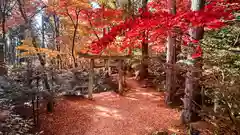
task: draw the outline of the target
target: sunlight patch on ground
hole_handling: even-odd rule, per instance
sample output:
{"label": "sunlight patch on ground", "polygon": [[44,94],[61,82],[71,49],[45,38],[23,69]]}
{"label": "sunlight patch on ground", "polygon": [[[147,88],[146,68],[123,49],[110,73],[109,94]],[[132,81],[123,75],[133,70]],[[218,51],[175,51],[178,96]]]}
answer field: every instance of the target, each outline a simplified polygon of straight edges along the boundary
{"label": "sunlight patch on ground", "polygon": [[97,111],[96,116],[100,118],[102,117],[106,117],[115,119],[119,120],[123,120],[123,117],[121,115],[117,114],[110,113],[106,112],[98,112]]}
{"label": "sunlight patch on ground", "polygon": [[145,130],[147,130],[149,132],[155,129],[152,127],[146,127]]}
{"label": "sunlight patch on ground", "polygon": [[113,114],[114,118],[119,120],[123,120],[123,119],[122,115],[118,114]]}
{"label": "sunlight patch on ground", "polygon": [[111,108],[104,107],[102,106],[97,105],[96,104],[95,109],[106,112],[116,113],[120,112],[118,110]]}
{"label": "sunlight patch on ground", "polygon": [[96,108],[99,112],[96,113],[97,116],[109,117],[113,117],[115,119],[122,120],[123,119],[121,115],[120,115],[118,110],[112,108],[108,108],[101,106],[97,106],[99,105],[95,106],[95,110]]}
{"label": "sunlight patch on ground", "polygon": [[139,92],[134,94],[140,94],[146,96],[152,97],[156,95],[150,94],[152,93],[143,92]]}
{"label": "sunlight patch on ground", "polygon": [[133,97],[126,97],[126,99],[132,100],[136,101],[140,99],[138,99]]}
{"label": "sunlight patch on ground", "polygon": [[115,98],[119,97],[119,95],[113,92],[103,92],[100,94],[94,94],[93,96],[97,98]]}
{"label": "sunlight patch on ground", "polygon": [[154,101],[159,101],[163,100],[163,97],[155,97],[150,100]]}
{"label": "sunlight patch on ground", "polygon": [[111,101],[116,101],[121,99],[118,97],[103,97],[100,99],[98,100],[104,101],[108,101],[106,102]]}
{"label": "sunlight patch on ground", "polygon": [[111,115],[109,113],[105,112],[97,112],[97,114],[95,115],[106,117],[111,117]]}
{"label": "sunlight patch on ground", "polygon": [[172,127],[168,129],[170,132],[177,133],[181,133],[180,130]]}
{"label": "sunlight patch on ground", "polygon": [[163,99],[163,97],[159,95],[154,94],[156,93],[142,92],[134,92],[136,93],[131,93],[127,95],[129,98],[136,98],[137,99],[148,98],[152,101],[156,101],[159,100],[159,101]]}
{"label": "sunlight patch on ground", "polygon": [[141,90],[137,89],[131,89],[135,92],[139,92]]}
{"label": "sunlight patch on ground", "polygon": [[89,104],[83,105],[82,103],[81,106],[79,102],[72,102],[70,106],[77,106],[77,108],[89,108],[93,105]]}

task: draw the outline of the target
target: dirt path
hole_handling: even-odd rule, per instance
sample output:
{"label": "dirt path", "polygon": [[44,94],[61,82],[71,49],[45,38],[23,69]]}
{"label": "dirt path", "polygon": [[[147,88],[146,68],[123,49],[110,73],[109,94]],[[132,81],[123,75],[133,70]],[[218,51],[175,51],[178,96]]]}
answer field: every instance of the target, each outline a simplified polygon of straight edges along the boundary
{"label": "dirt path", "polygon": [[94,101],[90,101],[86,99],[64,99],[58,102],[54,113],[41,116],[42,121],[44,121],[41,126],[44,131],[44,135],[146,135],[154,131],[163,129],[168,131],[172,133],[183,134],[183,130],[175,128],[179,123],[179,117],[180,113],[176,110],[168,108],[164,104],[164,100],[163,93],[154,92],[154,90],[145,88],[139,88],[137,83],[132,80],[126,81],[131,89],[125,96],[120,96],[113,92],[107,92],[99,94],[94,94]]}

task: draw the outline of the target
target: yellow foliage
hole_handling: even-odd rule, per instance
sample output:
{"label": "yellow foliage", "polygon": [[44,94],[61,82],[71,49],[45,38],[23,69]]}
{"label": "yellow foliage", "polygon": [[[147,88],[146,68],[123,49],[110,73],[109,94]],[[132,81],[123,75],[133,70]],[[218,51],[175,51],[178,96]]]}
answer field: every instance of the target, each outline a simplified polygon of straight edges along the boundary
{"label": "yellow foliage", "polygon": [[90,8],[91,7],[88,0],[65,0],[67,4],[67,6],[69,6],[81,8]]}
{"label": "yellow foliage", "polygon": [[53,5],[59,4],[59,0],[48,0],[48,6]]}
{"label": "yellow foliage", "polygon": [[19,50],[24,51],[26,52],[21,52],[21,53],[17,55],[20,57],[24,57],[31,56],[39,54],[46,54],[48,56],[52,57],[56,57],[56,56],[61,54],[60,52],[45,48],[38,48],[32,47],[28,45],[23,45],[19,46],[15,49]]}
{"label": "yellow foliage", "polygon": [[[91,5],[89,1],[90,0],[50,0],[48,7],[50,11],[51,10],[57,13],[60,18],[60,29],[61,34],[60,43],[61,51],[71,58],[72,54],[72,44],[73,34],[75,29],[76,21],[75,11],[80,9],[92,9]],[[100,38],[102,35],[101,33],[102,29],[100,28],[91,28],[90,24],[89,24],[88,20],[83,19],[83,17],[81,13],[80,13],[78,18],[78,22],[77,33],[75,39],[74,56],[77,56],[79,52],[84,53],[88,53],[89,49],[89,46],[94,39],[96,40],[96,36],[93,34],[92,30],[94,29]],[[22,46],[17,49],[27,50],[25,49],[28,48],[29,53],[25,53],[25,55],[40,53],[44,53],[48,55],[48,57],[56,57],[59,52],[53,52],[48,49],[43,48],[39,49],[36,51],[33,50],[37,48],[31,48],[26,46]],[[110,55],[120,55],[124,54],[120,51],[120,46],[118,42],[113,42],[107,49],[103,51],[103,54]],[[105,10],[109,9],[110,10],[116,9],[116,0],[94,0],[101,5],[103,5],[107,8]],[[113,16],[112,17],[108,17],[103,20],[99,19],[100,22],[104,24],[114,23],[113,21],[119,17]],[[62,2],[66,2],[64,6],[60,5],[64,3]],[[69,17],[67,14],[68,12],[70,15]],[[51,22],[53,22],[52,19]]]}
{"label": "yellow foliage", "polygon": [[78,50],[80,51],[76,51],[84,54],[87,53],[89,50],[88,45],[82,45]]}
{"label": "yellow foliage", "polygon": [[17,46],[16,49],[19,50],[24,50],[29,49],[30,46],[28,45],[20,45],[22,46]]}
{"label": "yellow foliage", "polygon": [[105,6],[109,8],[116,9],[116,3],[115,5],[116,1],[117,0],[97,0],[98,3]]}

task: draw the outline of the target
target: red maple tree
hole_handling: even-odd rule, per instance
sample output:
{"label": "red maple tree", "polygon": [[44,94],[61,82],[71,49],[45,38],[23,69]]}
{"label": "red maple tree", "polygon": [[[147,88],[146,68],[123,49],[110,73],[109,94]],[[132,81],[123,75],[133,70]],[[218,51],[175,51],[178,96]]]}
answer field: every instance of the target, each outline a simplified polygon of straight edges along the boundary
{"label": "red maple tree", "polygon": [[[116,36],[117,36],[123,32],[121,31],[125,31],[125,37],[122,49],[130,48],[133,47],[135,41],[139,40],[144,40],[141,33],[143,31],[147,31],[149,34],[149,40],[146,42],[150,42],[154,44],[158,44],[165,40],[168,32],[172,32],[172,30],[178,28],[178,33],[183,34],[185,44],[191,42],[195,44],[199,44],[197,40],[190,38],[188,31],[189,27],[195,27],[204,26],[204,28],[212,30],[220,28],[226,25],[226,20],[230,20],[234,19],[233,12],[240,9],[240,2],[236,1],[227,1],[223,0],[209,1],[206,2],[208,3],[203,10],[197,11],[191,11],[188,2],[183,0],[177,3],[178,10],[176,15],[172,15],[168,13],[167,9],[161,7],[166,7],[166,1],[158,0],[152,1],[154,2],[149,2],[147,6],[147,10],[139,9],[139,16],[131,17],[122,22],[117,25],[113,26],[110,31],[101,38],[96,41],[93,41],[91,48],[92,53],[98,54],[102,50],[108,46],[108,44],[114,41]],[[195,57],[202,54],[201,52],[201,48],[200,46],[195,49],[197,53],[192,56]],[[155,9],[151,13],[150,9]],[[158,45],[162,47],[162,44]]]}

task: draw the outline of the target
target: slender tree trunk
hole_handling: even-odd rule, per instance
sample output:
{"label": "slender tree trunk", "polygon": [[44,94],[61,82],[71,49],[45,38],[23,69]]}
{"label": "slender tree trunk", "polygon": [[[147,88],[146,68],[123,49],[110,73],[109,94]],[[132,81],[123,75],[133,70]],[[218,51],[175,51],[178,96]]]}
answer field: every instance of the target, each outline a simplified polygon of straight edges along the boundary
{"label": "slender tree trunk", "polygon": [[[1,11],[1,15],[2,19],[1,18],[2,24],[1,26],[2,30],[2,43],[0,47],[0,76],[2,75],[6,75],[7,73],[5,65],[6,49],[6,30],[5,28],[6,22],[5,9],[1,9],[5,11]],[[6,6],[2,7],[2,8],[6,8],[4,7]]]}
{"label": "slender tree trunk", "polygon": [[[167,38],[168,39],[167,46],[167,62],[166,60],[168,67],[167,65],[166,74],[166,87],[167,93],[166,98],[165,100],[166,104],[171,105],[169,104],[174,103],[174,96],[176,92],[176,71],[174,70],[174,66],[176,62],[176,38],[175,34],[170,31]],[[176,0],[168,0],[168,4],[169,12],[170,13],[175,15],[176,13]]]}
{"label": "slender tree trunk", "polygon": [[75,52],[75,41],[77,30],[77,26],[74,26],[74,31],[72,43],[72,54],[74,65],[74,67],[77,67],[78,66],[76,61]]}
{"label": "slender tree trunk", "polygon": [[[56,50],[60,53],[61,49],[60,44],[58,40],[56,40],[60,35],[59,30],[59,20],[57,20],[57,16],[55,12],[53,19],[54,19],[55,34],[55,40],[56,46]],[[63,68],[62,61],[60,54],[59,53],[57,56],[57,64],[59,69],[62,69]]]}
{"label": "slender tree trunk", "polygon": [[[77,34],[78,26],[79,22],[78,21],[79,17],[80,9],[76,8],[75,12],[76,18],[77,16],[76,20],[76,24],[74,24],[74,22],[72,18],[71,18],[72,22],[74,25],[74,30],[72,44],[72,55],[74,64],[74,68],[75,67],[79,66],[77,64],[75,53],[75,42]],[[69,17],[71,17],[71,16],[70,14]]]}
{"label": "slender tree trunk", "polygon": [[[143,41],[142,44],[142,58],[141,62],[140,75],[139,73],[140,77],[140,81],[141,80],[145,79],[148,75],[148,65],[147,61],[148,57],[148,43],[145,41]],[[147,38],[147,36],[144,37]],[[144,35],[146,35],[145,33]]]}
{"label": "slender tree trunk", "polygon": [[[45,22],[44,21],[46,21],[44,20],[44,14],[42,14],[42,28],[41,28],[41,34],[42,34],[42,44],[41,45],[40,48],[45,48],[45,28],[44,27],[45,24],[44,24]],[[46,56],[44,55],[42,56],[45,60]],[[46,62],[46,61],[45,62]],[[45,64],[46,64],[46,63]]]}
{"label": "slender tree trunk", "polygon": [[[199,59],[194,59],[195,62],[194,63],[188,71],[185,83],[185,95],[183,101],[184,105],[184,109],[181,116],[182,120],[183,123],[187,123],[195,121],[199,119],[199,117],[197,111],[197,105],[194,103],[199,103],[201,100],[199,96],[201,92],[201,90],[199,86],[199,77],[201,76],[201,72],[202,64],[201,58],[197,58]],[[191,27],[189,31],[191,38],[198,40],[202,39],[204,34],[204,28],[202,27]],[[204,9],[205,0],[191,0],[191,7],[192,11],[197,11],[202,9],[203,7]]]}
{"label": "slender tree trunk", "polygon": [[124,77],[123,64],[123,60],[121,59],[119,60],[118,71],[118,91],[121,96],[123,94],[124,82]]}
{"label": "slender tree trunk", "polygon": [[5,49],[4,54],[4,60],[6,56],[6,47],[7,49],[6,45],[7,47],[6,42],[6,28],[5,30],[6,26],[5,28],[6,22],[6,18],[5,13],[3,13],[2,24],[2,40],[4,44],[4,49],[5,47],[4,51]]}
{"label": "slender tree trunk", "polygon": [[[142,48],[142,55],[141,66],[139,76],[141,77],[138,79],[142,80],[145,79],[148,75],[148,61],[147,63],[148,55],[148,35],[147,31],[144,31],[143,33]],[[146,9],[148,0],[142,0],[142,7],[144,10],[148,10]]]}
{"label": "slender tree trunk", "polygon": [[42,48],[45,48],[45,34],[44,21],[44,15],[42,13]]}

